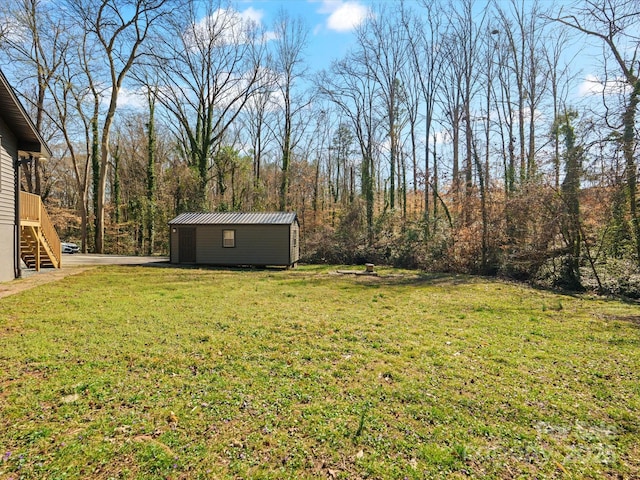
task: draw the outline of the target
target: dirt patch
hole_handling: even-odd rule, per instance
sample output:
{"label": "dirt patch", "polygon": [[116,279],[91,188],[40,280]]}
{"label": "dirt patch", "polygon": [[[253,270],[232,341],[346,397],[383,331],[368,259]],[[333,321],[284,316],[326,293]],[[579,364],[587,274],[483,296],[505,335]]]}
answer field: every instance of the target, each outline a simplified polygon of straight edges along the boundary
{"label": "dirt patch", "polygon": [[623,321],[635,324],[636,325],[640,326],[640,315],[605,315],[601,316],[606,320],[617,321]]}
{"label": "dirt patch", "polygon": [[38,286],[57,281],[69,276],[78,274],[96,267],[89,265],[77,266],[59,269],[48,269],[38,272],[30,274],[28,277],[7,282],[0,283],[0,298],[2,298],[28,290]]}

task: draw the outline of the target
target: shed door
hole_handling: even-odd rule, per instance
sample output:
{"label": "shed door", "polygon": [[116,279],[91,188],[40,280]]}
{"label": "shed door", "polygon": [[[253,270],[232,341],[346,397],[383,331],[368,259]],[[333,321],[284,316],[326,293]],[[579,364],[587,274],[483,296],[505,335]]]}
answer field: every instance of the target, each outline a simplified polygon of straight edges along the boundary
{"label": "shed door", "polygon": [[183,228],[185,227],[179,229],[178,233],[179,237],[178,239],[179,249],[179,263],[196,263],[196,228]]}

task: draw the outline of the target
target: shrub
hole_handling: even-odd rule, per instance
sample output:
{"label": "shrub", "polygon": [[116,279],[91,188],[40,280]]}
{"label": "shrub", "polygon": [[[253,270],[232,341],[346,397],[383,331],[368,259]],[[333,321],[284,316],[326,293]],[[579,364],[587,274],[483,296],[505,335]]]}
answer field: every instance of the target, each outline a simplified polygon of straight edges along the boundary
{"label": "shrub", "polygon": [[[608,258],[606,262],[598,264],[596,269],[602,285],[602,289],[599,293],[636,299],[640,299],[640,270],[635,262],[629,259],[620,259]],[[582,271],[583,285],[590,290],[598,291],[598,285],[595,277],[591,269],[584,268]]]}

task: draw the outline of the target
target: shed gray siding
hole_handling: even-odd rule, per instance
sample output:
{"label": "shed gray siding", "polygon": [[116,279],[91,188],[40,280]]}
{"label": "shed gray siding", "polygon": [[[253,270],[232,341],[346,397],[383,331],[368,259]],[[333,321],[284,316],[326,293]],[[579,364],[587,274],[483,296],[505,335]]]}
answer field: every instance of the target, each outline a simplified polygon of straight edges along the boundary
{"label": "shed gray siding", "polygon": [[[288,265],[293,262],[289,262],[289,225],[222,225],[218,226],[204,225],[197,228],[197,244],[196,263],[228,265]],[[226,248],[222,246],[223,230],[235,230],[235,247]]]}
{"label": "shed gray siding", "polygon": [[300,252],[299,243],[299,225],[297,221],[290,225],[290,236],[289,240],[290,250],[290,264],[296,264],[299,260],[299,250]]}
{"label": "shed gray siding", "polygon": [[[195,228],[196,235],[195,250],[195,264],[220,265],[290,266],[299,261],[299,225],[294,213],[288,223],[249,223],[264,221],[269,217],[265,215],[255,214],[230,214],[219,219],[221,223],[208,223],[216,220],[213,214],[202,214],[199,218],[196,213],[175,218],[170,223],[170,259],[172,263],[190,263],[181,258],[180,233],[182,229]],[[224,230],[233,230],[235,234],[235,247],[223,247],[223,234]],[[239,223],[228,223],[230,219]],[[181,224],[181,218],[186,222]],[[238,215],[238,219],[231,216]],[[198,217],[202,223],[198,224]]]}
{"label": "shed gray siding", "polygon": [[5,281],[12,280],[15,275],[14,269],[15,247],[15,199],[14,176],[14,164],[16,160],[17,152],[17,141],[15,137],[4,121],[0,117],[0,281]]}
{"label": "shed gray siding", "polygon": [[[295,263],[298,259],[291,260],[290,245],[290,225],[200,225],[196,227],[196,264],[223,265],[289,265]],[[175,225],[172,229],[171,238],[171,263],[181,263],[179,256],[179,225]],[[235,247],[223,247],[223,230],[235,230]]]}
{"label": "shed gray siding", "polygon": [[169,247],[170,249],[169,253],[170,259],[170,263],[179,263],[178,250],[179,245],[178,244],[178,230],[179,226],[172,226],[170,229]]}

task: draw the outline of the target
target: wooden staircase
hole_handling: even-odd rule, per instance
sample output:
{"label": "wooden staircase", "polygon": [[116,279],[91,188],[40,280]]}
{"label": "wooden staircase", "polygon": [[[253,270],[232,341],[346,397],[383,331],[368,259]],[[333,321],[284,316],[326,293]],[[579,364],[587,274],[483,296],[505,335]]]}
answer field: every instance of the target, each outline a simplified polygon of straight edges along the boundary
{"label": "wooden staircase", "polygon": [[32,268],[38,271],[43,267],[60,268],[62,255],[61,248],[61,243],[54,227],[39,196],[20,191],[20,225],[21,247],[21,257],[28,268]]}

